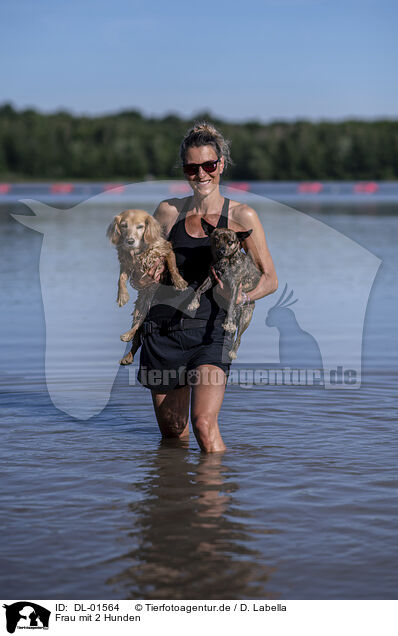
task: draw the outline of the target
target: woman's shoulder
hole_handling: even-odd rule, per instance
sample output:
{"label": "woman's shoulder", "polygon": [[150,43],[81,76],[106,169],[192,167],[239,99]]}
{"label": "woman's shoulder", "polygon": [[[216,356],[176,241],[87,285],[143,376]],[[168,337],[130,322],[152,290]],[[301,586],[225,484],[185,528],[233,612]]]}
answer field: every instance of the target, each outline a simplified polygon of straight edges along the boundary
{"label": "woman's shoulder", "polygon": [[172,198],[161,201],[155,211],[153,216],[160,224],[166,236],[168,235],[172,227],[177,219],[179,214],[182,210],[186,202],[189,197],[182,198]]}
{"label": "woman's shoulder", "polygon": [[256,226],[259,222],[258,216],[256,212],[253,208],[248,205],[234,200],[230,200],[229,215],[229,227],[234,230],[248,229],[253,227],[253,222]]}

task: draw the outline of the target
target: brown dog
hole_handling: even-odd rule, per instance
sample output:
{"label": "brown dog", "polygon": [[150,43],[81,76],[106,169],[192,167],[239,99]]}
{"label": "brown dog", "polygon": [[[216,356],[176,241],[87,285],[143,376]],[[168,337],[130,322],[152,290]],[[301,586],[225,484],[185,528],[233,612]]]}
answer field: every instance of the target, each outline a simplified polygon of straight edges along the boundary
{"label": "brown dog", "polygon": [[[116,216],[107,229],[107,235],[117,249],[120,266],[120,273],[118,283],[117,303],[121,307],[129,300],[129,296],[126,283],[128,279],[133,288],[139,290],[133,314],[133,323],[131,329],[121,336],[121,340],[125,342],[133,340],[131,351],[121,360],[119,364],[132,364],[135,354],[140,345],[140,339],[137,332],[149,310],[155,292],[159,284],[154,279],[156,275],[167,268],[174,286],[178,290],[186,290],[187,284],[178,272],[174,254],[171,243],[163,238],[160,225],[152,216],[143,210],[129,209]],[[147,275],[151,270],[152,276]]]}

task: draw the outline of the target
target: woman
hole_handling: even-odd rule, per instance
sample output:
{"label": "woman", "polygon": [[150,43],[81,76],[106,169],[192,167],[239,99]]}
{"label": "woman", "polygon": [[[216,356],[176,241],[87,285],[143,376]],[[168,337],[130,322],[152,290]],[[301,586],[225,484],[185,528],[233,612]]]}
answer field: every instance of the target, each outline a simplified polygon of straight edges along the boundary
{"label": "woman", "polygon": [[[196,438],[203,452],[220,452],[226,449],[219,430],[218,416],[223,400],[230,363],[227,353],[234,339],[222,329],[221,324],[226,314],[225,304],[229,291],[218,278],[218,287],[202,295],[200,305],[193,317],[186,309],[192,294],[177,292],[170,286],[161,285],[143,326],[143,337],[138,378],[141,383],[151,389],[153,405],[162,436],[185,438],[189,433],[189,407],[191,401],[191,421]],[[262,275],[258,284],[249,294],[238,293],[237,304],[252,302],[277,290],[277,278],[260,221],[255,211],[247,205],[223,198],[219,190],[220,178],[230,159],[228,144],[217,130],[207,122],[197,123],[188,133],[181,144],[180,154],[186,179],[193,190],[193,196],[180,199],[168,199],[160,203],[154,214],[173,246],[179,271],[192,288],[196,288],[207,276],[211,262],[210,240],[203,231],[200,220],[205,217],[210,224],[235,230],[252,229],[252,235],[243,242],[243,250],[250,253]],[[155,280],[159,280],[161,272],[154,270],[149,273]],[[194,382],[189,382],[185,368],[188,373],[194,373]]]}

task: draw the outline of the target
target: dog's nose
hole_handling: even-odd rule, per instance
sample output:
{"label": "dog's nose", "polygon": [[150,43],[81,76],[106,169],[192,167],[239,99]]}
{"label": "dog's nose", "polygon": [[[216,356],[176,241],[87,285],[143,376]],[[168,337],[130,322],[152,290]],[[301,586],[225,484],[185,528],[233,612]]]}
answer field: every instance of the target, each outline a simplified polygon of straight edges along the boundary
{"label": "dog's nose", "polygon": [[131,238],[130,238],[126,240],[126,243],[129,245],[134,245],[135,243],[135,239]]}

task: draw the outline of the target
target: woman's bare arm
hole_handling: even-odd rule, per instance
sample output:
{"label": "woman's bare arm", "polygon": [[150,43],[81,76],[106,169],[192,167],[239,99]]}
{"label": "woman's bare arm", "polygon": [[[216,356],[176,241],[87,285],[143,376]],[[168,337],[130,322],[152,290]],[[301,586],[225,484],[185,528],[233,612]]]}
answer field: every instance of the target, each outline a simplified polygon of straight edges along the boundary
{"label": "woman's bare arm", "polygon": [[[252,229],[252,234],[242,243],[245,252],[250,254],[254,262],[261,273],[261,277],[257,286],[247,294],[251,301],[257,300],[267,295],[275,292],[278,286],[278,281],[273,261],[269,251],[262,225],[258,216],[254,209],[244,204],[235,207],[232,212],[232,217],[230,227],[235,230],[247,230]],[[237,302],[239,303],[241,299],[238,297]]]}
{"label": "woman's bare arm", "polygon": [[178,210],[175,204],[175,199],[170,199],[161,202],[156,209],[153,216],[160,224],[163,232],[164,237],[167,238],[169,234],[171,229],[175,222],[178,216]]}

